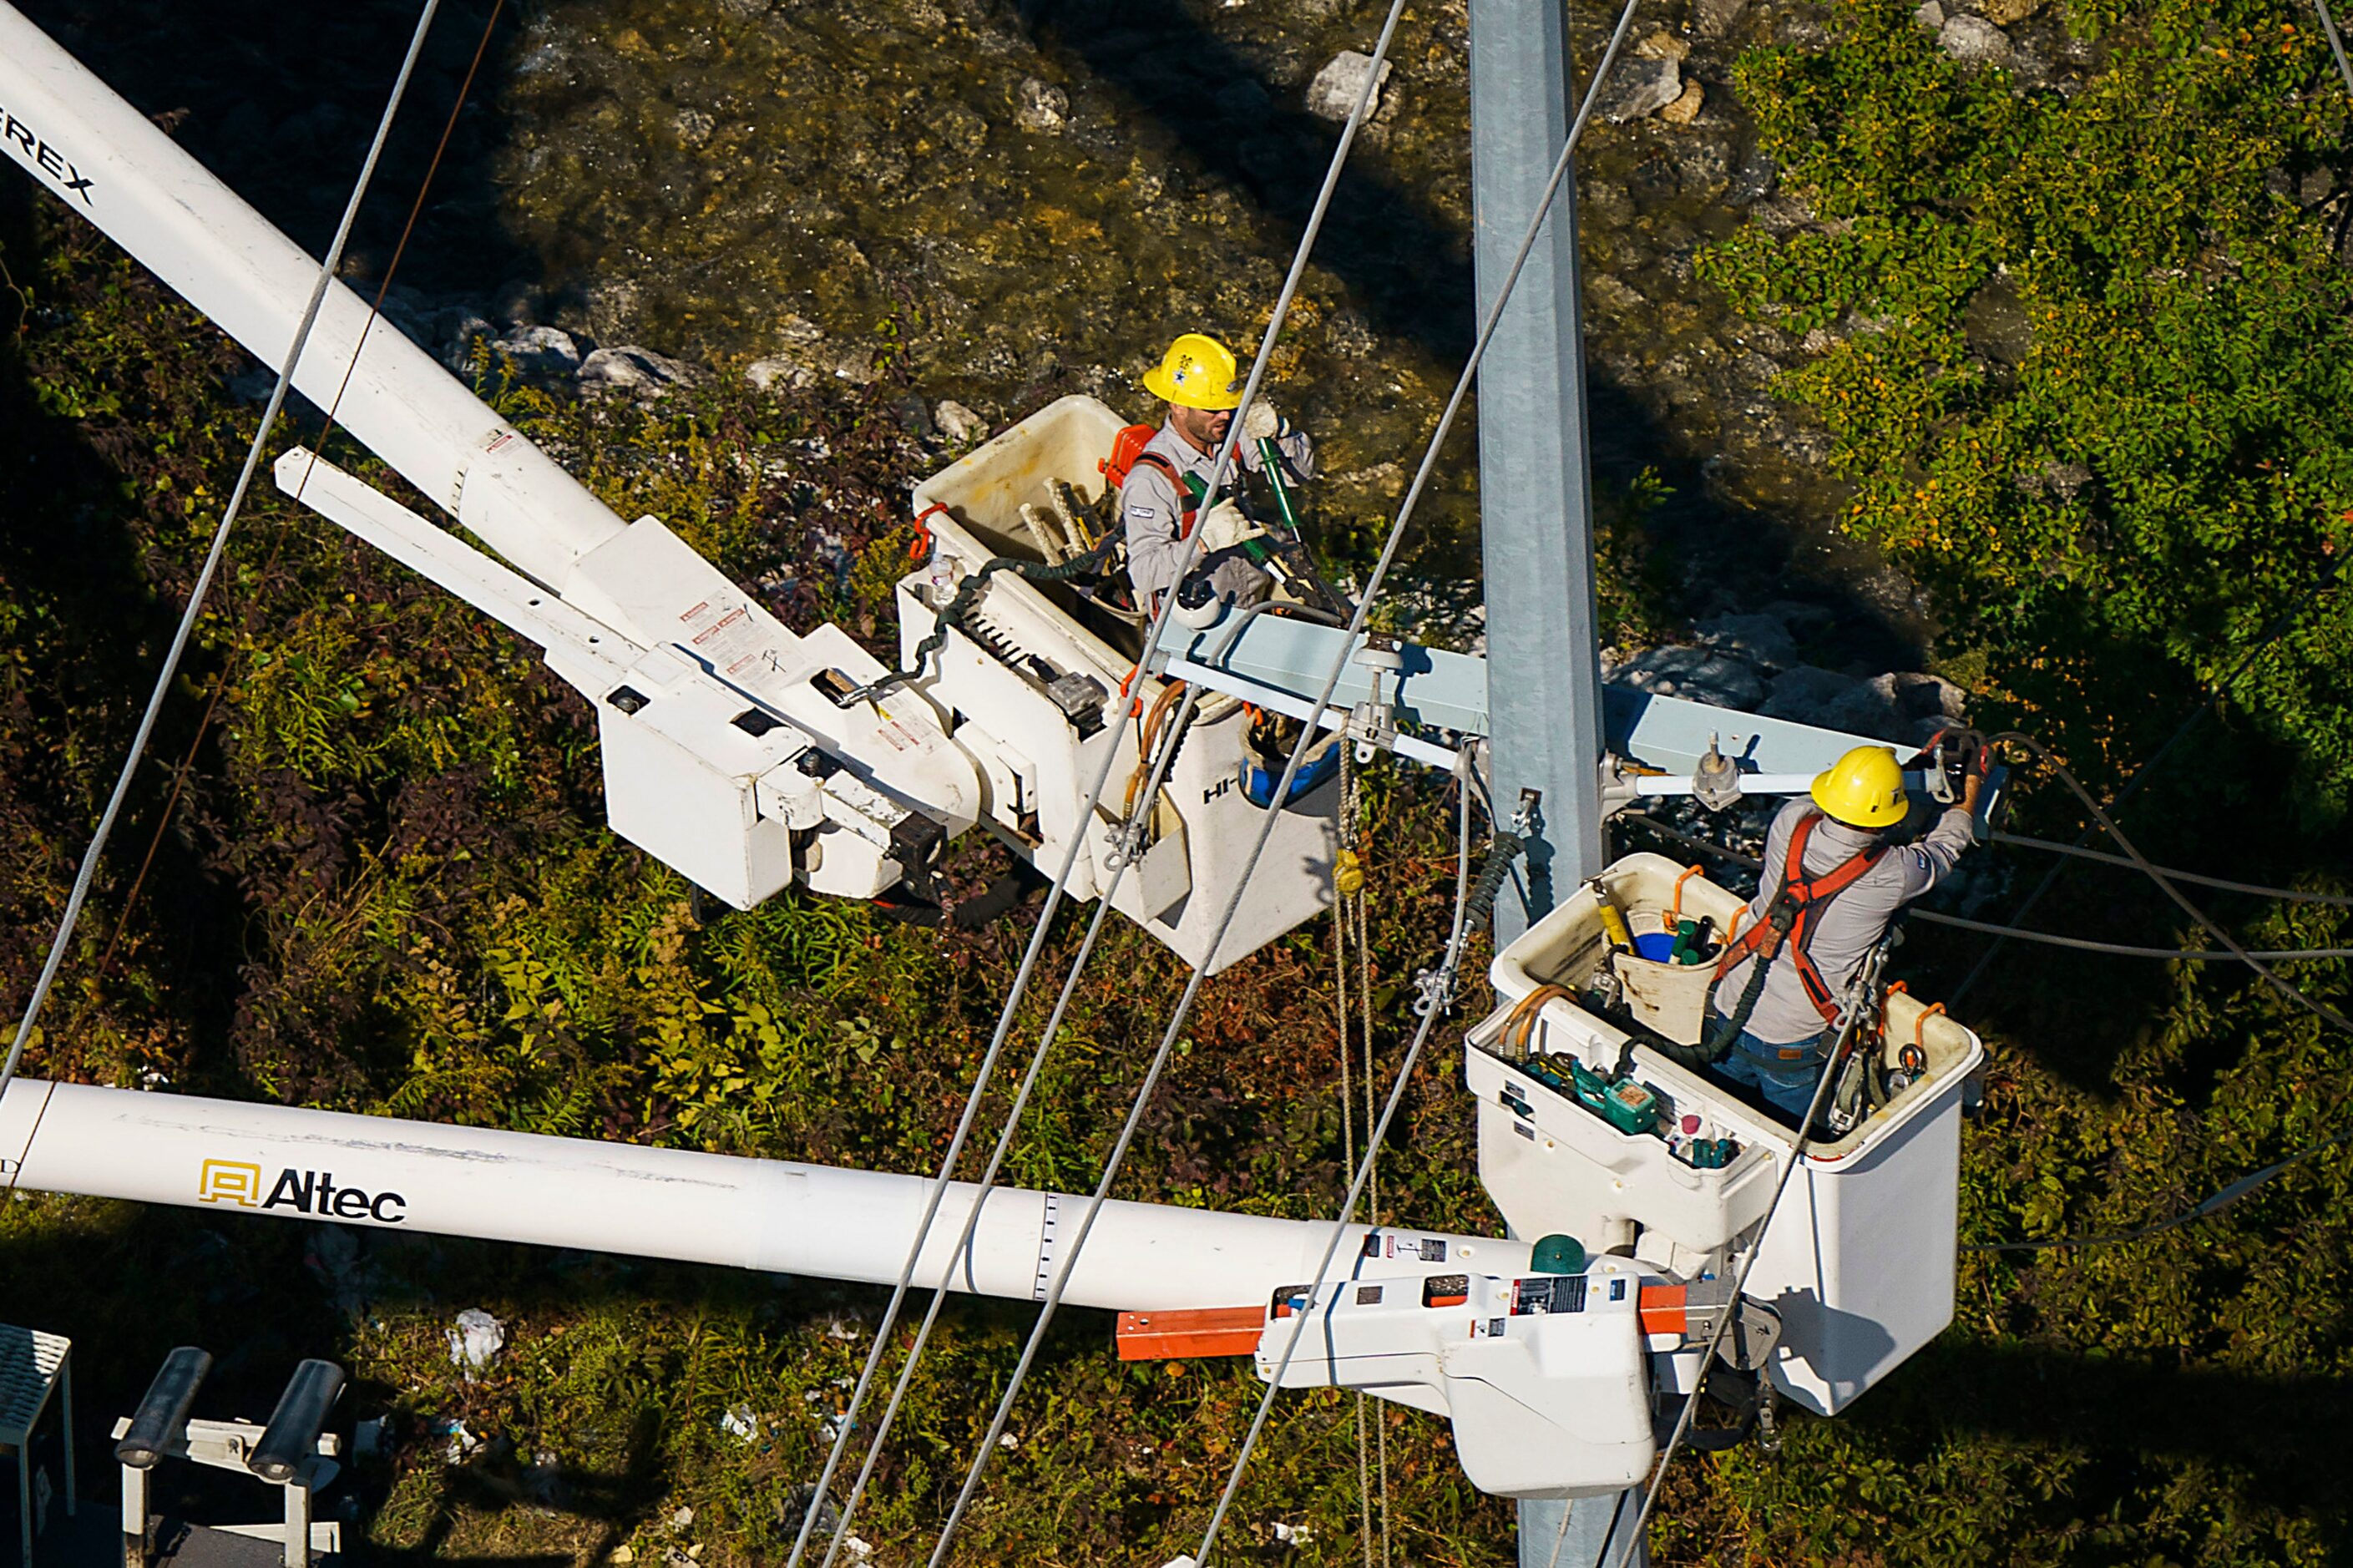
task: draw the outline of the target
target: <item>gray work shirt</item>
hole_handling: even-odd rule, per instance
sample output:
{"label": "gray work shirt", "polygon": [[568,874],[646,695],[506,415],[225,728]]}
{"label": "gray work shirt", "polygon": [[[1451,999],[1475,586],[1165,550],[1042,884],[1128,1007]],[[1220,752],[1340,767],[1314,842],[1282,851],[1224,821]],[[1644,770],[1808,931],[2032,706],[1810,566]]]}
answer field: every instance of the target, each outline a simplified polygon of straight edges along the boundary
{"label": "gray work shirt", "polygon": [[[1160,467],[1139,460],[1130,470],[1122,492],[1122,521],[1128,552],[1128,569],[1140,605],[1149,606],[1153,596],[1175,589],[1187,543],[1180,535],[1183,513],[1192,503]],[[1265,596],[1267,576],[1233,551],[1203,556],[1217,590],[1246,603]],[[1215,464],[1215,452],[1202,453],[1166,422],[1143,450],[1168,460],[1180,475],[1196,474],[1206,485]],[[1276,438],[1284,480],[1294,485],[1311,480],[1315,471],[1311,441],[1303,431],[1293,430]],[[1238,441],[1234,458],[1249,472],[1261,472],[1262,464],[1254,441]],[[1248,510],[1246,498],[1236,495],[1237,503]],[[1265,525],[1276,520],[1255,519]]]}
{"label": "gray work shirt", "polygon": [[[1956,805],[1945,811],[1932,830],[1914,843],[1892,847],[1872,868],[1837,895],[1818,919],[1808,951],[1831,994],[1840,997],[1868,953],[1904,905],[1926,893],[1946,876],[1972,841],[1971,816]],[[1778,1046],[1811,1042],[1825,1031],[1824,1020],[1806,994],[1797,965],[1786,949],[1770,969],[1746,1029],[1759,1041]],[[1771,824],[1764,851],[1765,871],[1741,925],[1743,931],[1763,917],[1786,864],[1790,837],[1801,817],[1820,812],[1808,798],[1797,797],[1786,804]],[[1802,867],[1810,877],[1827,873],[1872,844],[1876,836],[1821,816],[1806,846]],[[1715,1008],[1727,1016],[1736,1009],[1757,960],[1752,957],[1730,970],[1716,984]]]}

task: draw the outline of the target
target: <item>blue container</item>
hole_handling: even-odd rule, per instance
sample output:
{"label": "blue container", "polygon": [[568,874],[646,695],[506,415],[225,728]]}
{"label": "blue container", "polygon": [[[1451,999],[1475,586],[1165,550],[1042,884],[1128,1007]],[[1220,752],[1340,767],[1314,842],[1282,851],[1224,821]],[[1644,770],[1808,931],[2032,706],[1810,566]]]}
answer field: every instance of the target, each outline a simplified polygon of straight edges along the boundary
{"label": "blue container", "polygon": [[1670,963],[1675,934],[1668,931],[1637,935],[1634,939],[1636,955],[1644,960],[1662,963]]}

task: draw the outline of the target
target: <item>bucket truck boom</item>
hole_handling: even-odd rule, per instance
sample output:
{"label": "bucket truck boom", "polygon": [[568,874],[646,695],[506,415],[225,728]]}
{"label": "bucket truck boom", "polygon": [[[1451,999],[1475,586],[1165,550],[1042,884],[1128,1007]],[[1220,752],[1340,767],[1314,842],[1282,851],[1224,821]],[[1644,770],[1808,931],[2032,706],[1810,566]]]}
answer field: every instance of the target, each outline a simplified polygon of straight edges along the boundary
{"label": "bucket truck boom", "polygon": [[[865,898],[926,873],[941,842],[973,825],[980,794],[975,769],[918,697],[873,703],[839,700],[883,674],[881,665],[834,626],[797,637],[653,517],[626,522],[340,282],[330,285],[293,377],[293,386],[503,560],[504,565],[322,461],[299,451],[279,464],[278,479],[297,499],[382,548],[397,536],[403,561],[547,649],[551,665],[589,700],[597,716],[612,826],[704,889],[746,909],[797,880],[815,890]],[[0,5],[0,145],[25,171],[267,363],[284,362],[319,265],[14,9]]]}

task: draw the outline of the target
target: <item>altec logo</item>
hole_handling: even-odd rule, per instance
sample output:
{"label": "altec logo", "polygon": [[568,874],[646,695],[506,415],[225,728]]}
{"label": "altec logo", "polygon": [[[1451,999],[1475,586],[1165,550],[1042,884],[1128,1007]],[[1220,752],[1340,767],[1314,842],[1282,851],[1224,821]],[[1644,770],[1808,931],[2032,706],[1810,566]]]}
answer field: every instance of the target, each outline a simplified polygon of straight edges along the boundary
{"label": "altec logo", "polygon": [[256,1163],[206,1159],[199,1171],[198,1202],[223,1203],[263,1210],[288,1209],[312,1217],[373,1221],[394,1226],[406,1220],[406,1198],[396,1192],[370,1193],[357,1186],[338,1185],[331,1173],[284,1168],[263,1196],[264,1170]]}

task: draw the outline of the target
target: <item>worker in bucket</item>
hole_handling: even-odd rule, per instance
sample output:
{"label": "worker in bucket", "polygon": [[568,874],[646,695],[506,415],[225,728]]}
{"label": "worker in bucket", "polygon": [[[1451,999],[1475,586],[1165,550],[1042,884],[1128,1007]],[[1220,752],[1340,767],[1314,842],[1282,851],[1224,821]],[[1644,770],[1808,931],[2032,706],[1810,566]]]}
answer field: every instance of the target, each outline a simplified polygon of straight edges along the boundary
{"label": "worker in bucket", "polygon": [[[1177,337],[1143,380],[1147,389],[1167,405],[1164,422],[1127,468],[1122,489],[1122,523],[1139,608],[1155,609],[1160,595],[1176,590],[1189,535],[1199,532],[1202,552],[1195,571],[1214,596],[1245,607],[1269,596],[1270,575],[1251,560],[1250,541],[1265,538],[1269,530],[1250,513],[1230,465],[1218,498],[1205,494],[1218,452],[1229,434],[1242,391],[1241,369],[1232,351],[1213,337],[1190,331]],[[1231,462],[1250,472],[1263,472],[1261,439],[1271,438],[1282,482],[1303,484],[1314,474],[1313,447],[1305,433],[1292,428],[1262,395],[1250,407]]]}
{"label": "worker in bucket", "polygon": [[1960,795],[1925,836],[1898,846],[1888,837],[1909,813],[1904,770],[1890,747],[1853,747],[1814,780],[1810,796],[1792,799],[1776,815],[1765,845],[1763,876],[1736,935],[1719,956],[1706,1043],[1716,1074],[1754,1089],[1794,1123],[1807,1113],[1842,1018],[1842,1005],[1850,983],[1905,906],[1939,883],[1973,842],[1971,824],[1989,761],[1985,747],[1972,743],[1957,754],[1963,776]]}

